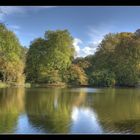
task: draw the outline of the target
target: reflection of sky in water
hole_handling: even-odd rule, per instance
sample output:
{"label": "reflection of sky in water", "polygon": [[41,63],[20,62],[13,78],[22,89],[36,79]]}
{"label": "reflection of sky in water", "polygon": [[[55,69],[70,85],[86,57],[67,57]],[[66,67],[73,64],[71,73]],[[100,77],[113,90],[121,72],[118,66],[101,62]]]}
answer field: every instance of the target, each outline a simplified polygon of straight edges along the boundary
{"label": "reflection of sky in water", "polygon": [[72,116],[71,116],[72,118],[71,133],[95,133],[97,134],[102,133],[102,129],[100,125],[97,120],[96,114],[89,108],[82,108],[84,107],[80,108],[74,107],[72,112]]}
{"label": "reflection of sky in water", "polygon": [[140,99],[139,97],[140,89],[132,88],[127,89],[123,88],[116,88],[118,89],[110,88],[104,88],[100,89],[88,88],[75,88],[63,89],[59,91],[56,88],[55,92],[53,89],[37,89],[26,89],[24,94],[22,87],[21,89],[15,88],[7,89],[0,89],[1,94],[0,95],[0,133],[4,133],[31,134],[39,134],[53,133],[57,131],[58,133],[62,132],[69,133],[88,133],[92,134],[109,133],[132,133],[140,133]]}
{"label": "reflection of sky in water", "polygon": [[16,134],[20,133],[24,134],[25,132],[25,134],[32,133],[37,133],[35,134],[39,133],[43,133],[41,128],[37,127],[39,128],[35,127],[33,127],[30,123],[28,119],[27,115],[23,114],[19,116],[18,122],[15,132]]}
{"label": "reflection of sky in water", "polygon": [[[102,133],[102,129],[100,125],[97,120],[96,114],[89,108],[83,108],[85,107],[77,108],[79,107],[74,107],[72,111],[72,112],[71,116],[72,120],[70,131],[70,133],[91,133],[95,134],[95,133],[97,134]],[[39,127],[35,127],[31,125],[28,119],[27,115],[23,114],[19,116],[18,122],[16,128],[15,133],[20,134],[20,133],[25,134],[34,134],[32,133],[36,134],[43,133],[47,133],[46,130],[43,132],[43,128]]]}
{"label": "reflection of sky in water", "polygon": [[100,91],[100,89],[92,88],[75,88],[70,90],[73,92],[77,92],[80,93],[78,92],[91,93],[95,93]]}

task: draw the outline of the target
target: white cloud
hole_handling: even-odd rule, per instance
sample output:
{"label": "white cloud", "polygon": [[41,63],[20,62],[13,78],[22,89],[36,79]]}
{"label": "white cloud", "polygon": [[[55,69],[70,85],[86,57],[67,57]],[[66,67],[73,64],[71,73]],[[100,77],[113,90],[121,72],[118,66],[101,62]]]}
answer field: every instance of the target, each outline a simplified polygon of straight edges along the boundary
{"label": "white cloud", "polygon": [[[29,11],[33,11],[33,12],[43,9],[48,9],[56,7],[57,6],[0,6],[0,22],[4,22],[5,24],[5,20],[4,18],[11,15],[16,14],[18,14],[20,16],[29,12]],[[6,24],[8,27],[10,29],[16,33],[17,34],[21,33],[19,32],[20,28],[18,25],[8,25],[6,22]]]}
{"label": "white cloud", "polygon": [[80,46],[78,45],[82,43],[82,41],[78,38],[74,38],[73,46],[75,47],[76,55],[79,56],[80,50]]}
{"label": "white cloud", "polygon": [[82,56],[84,57],[88,55],[94,54],[95,53],[97,48],[101,41],[102,40],[96,40],[98,41],[89,42],[87,46],[82,49],[82,53],[83,51]]}
{"label": "white cloud", "polygon": [[90,46],[86,46],[83,48],[79,46],[82,45],[83,47],[83,41],[82,40],[78,38],[74,38],[73,46],[74,46],[76,52],[76,56],[74,57],[84,57],[91,54],[94,54],[95,50],[96,52],[96,47],[98,44],[98,42],[93,42],[93,44],[88,45]]}
{"label": "white cloud", "polygon": [[35,11],[43,9],[48,9],[56,7],[57,6],[0,6],[0,20],[2,20],[6,15],[17,14],[21,14],[19,15],[24,14],[29,11]]}
{"label": "white cloud", "polygon": [[96,26],[89,26],[87,27],[89,32],[88,33],[92,38],[93,36],[99,38],[103,36],[105,34],[111,31],[114,27],[115,26],[110,25],[113,23],[109,22],[111,23],[101,23]]}
{"label": "white cloud", "polygon": [[10,16],[8,15],[16,14],[17,13],[21,15],[22,14],[25,12],[22,7],[12,6],[0,6],[0,20],[2,20],[3,21],[5,17]]}
{"label": "white cloud", "polygon": [[111,32],[112,32],[112,31],[114,27],[114,26],[111,25],[111,23],[102,23],[97,26],[89,26],[87,31],[89,31],[87,33],[90,38],[90,41],[89,42],[96,45],[97,44],[99,44],[102,40],[105,35]]}
{"label": "white cloud", "polygon": [[113,26],[108,25],[110,24],[101,24],[95,27],[88,27],[88,31],[87,33],[89,37],[89,41],[86,43],[86,47],[85,47],[81,50],[82,54],[81,52],[82,57],[84,57],[88,55],[93,54],[95,53],[98,46],[101,42],[105,35],[111,32],[113,31],[111,30],[115,27]]}
{"label": "white cloud", "polygon": [[94,54],[96,51],[98,46],[101,42],[105,35],[111,32],[112,32],[112,31],[114,27],[115,26],[110,26],[110,24],[102,24],[104,23],[101,24],[97,26],[91,26],[87,27],[87,35],[89,39],[87,40],[89,41],[84,42],[84,41],[78,38],[74,38],[74,40],[73,44],[75,48],[77,56],[76,54],[76,57],[84,57],[88,55]]}
{"label": "white cloud", "polygon": [[5,15],[3,14],[7,15],[17,13],[23,13],[24,12],[23,7],[18,6],[20,7],[16,6],[0,6],[0,7],[1,14]]}
{"label": "white cloud", "polygon": [[96,48],[88,47],[89,46],[85,47],[81,50],[82,52],[82,56],[84,57],[91,54],[94,54],[96,50]]}

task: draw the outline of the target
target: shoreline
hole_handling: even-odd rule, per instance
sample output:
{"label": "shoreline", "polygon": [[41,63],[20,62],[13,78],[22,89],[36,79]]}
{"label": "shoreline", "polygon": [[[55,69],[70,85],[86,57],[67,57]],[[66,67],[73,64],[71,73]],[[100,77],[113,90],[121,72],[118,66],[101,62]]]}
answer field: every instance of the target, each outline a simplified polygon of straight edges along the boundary
{"label": "shoreline", "polygon": [[63,83],[55,84],[57,83],[53,84],[38,83],[29,83],[21,84],[13,83],[11,84],[0,82],[0,88],[5,88],[14,87],[18,87],[33,88],[58,88],[56,87],[61,88],[66,88],[64,87],[71,88],[81,88],[81,87],[85,88],[83,87],[88,88],[139,88],[140,86],[140,85],[130,86],[113,86],[109,87],[105,86],[99,86],[85,85],[70,85]]}

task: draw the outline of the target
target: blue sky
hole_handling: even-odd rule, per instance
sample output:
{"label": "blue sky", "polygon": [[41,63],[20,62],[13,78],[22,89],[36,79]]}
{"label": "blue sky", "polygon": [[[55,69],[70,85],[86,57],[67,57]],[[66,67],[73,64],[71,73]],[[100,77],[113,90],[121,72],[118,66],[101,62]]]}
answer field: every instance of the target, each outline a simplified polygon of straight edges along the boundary
{"label": "blue sky", "polygon": [[64,29],[68,29],[74,39],[73,43],[77,52],[77,56],[83,56],[83,57],[87,55],[92,54],[96,51],[97,46],[103,38],[104,35],[110,32],[114,33],[119,32],[135,32],[140,26],[140,7],[138,6],[100,6],[0,6],[0,20],[7,24],[8,28],[14,31],[18,37],[22,45],[29,47],[30,42],[34,39],[38,37],[43,37],[45,31],[49,30]]}

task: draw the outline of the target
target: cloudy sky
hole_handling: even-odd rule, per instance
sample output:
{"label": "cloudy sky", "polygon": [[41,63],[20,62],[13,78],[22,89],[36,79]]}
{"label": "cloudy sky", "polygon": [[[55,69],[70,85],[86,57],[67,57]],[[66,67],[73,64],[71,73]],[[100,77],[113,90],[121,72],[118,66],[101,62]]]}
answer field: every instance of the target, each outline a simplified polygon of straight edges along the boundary
{"label": "cloudy sky", "polygon": [[81,56],[83,57],[87,55],[92,54],[95,52],[97,46],[103,38],[104,35],[110,32],[114,33],[119,32],[125,32],[123,31],[134,32],[140,27],[140,7],[136,6],[131,7],[117,6],[57,6],[59,7],[51,6],[21,6],[0,6],[0,21],[5,23],[8,27],[10,29],[14,31],[18,37],[22,45],[29,47],[30,42],[34,39],[38,37],[43,37],[45,31],[49,30],[64,29],[68,29],[74,39],[74,45],[77,52],[77,56]]}

